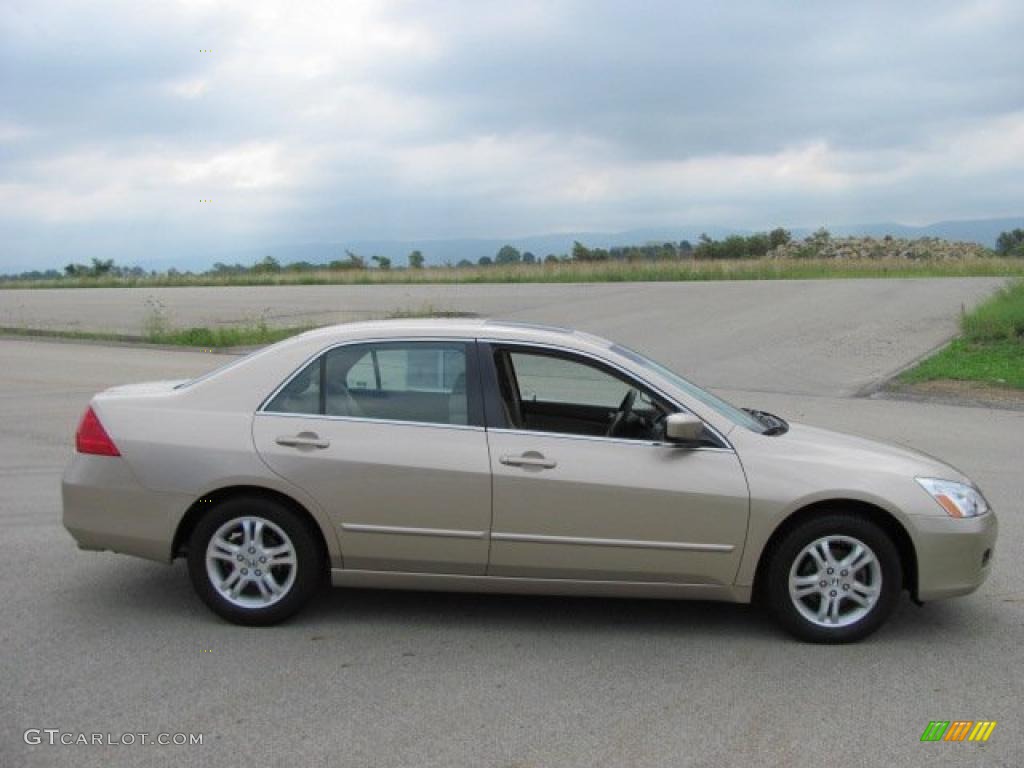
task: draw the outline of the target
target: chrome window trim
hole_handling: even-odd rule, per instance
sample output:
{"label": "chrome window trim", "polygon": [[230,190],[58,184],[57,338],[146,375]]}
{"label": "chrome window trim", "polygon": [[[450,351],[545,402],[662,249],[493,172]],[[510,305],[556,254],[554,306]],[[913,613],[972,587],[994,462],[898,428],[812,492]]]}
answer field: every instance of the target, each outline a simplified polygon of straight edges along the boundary
{"label": "chrome window trim", "polygon": [[491,532],[492,541],[500,541],[522,543],[540,543],[629,548],[726,553],[734,551],[734,545],[667,541],[596,538],[498,532]]}
{"label": "chrome window trim", "polygon": [[[705,426],[724,446],[720,447],[694,447],[689,450],[706,450],[735,452],[734,446],[717,428],[691,409],[642,377],[617,363],[587,351],[555,344],[483,337],[476,340],[493,345],[512,345],[547,350],[580,356],[600,363],[616,370],[627,378],[642,385],[682,411],[696,416],[701,419]],[[523,434],[527,434],[620,442],[645,445],[668,445],[678,448],[685,449],[685,445],[668,442],[633,440],[595,436],[542,432],[504,428],[487,428],[491,431]]]}
{"label": "chrome window trim", "polygon": [[449,424],[434,422],[400,420],[390,419],[380,419],[369,417],[361,417],[315,414],[293,413],[261,410],[256,412],[255,416],[268,416],[320,420],[381,424],[427,428],[460,430],[481,432],[486,431],[484,427],[476,425]]}
{"label": "chrome window trim", "polygon": [[342,523],[341,527],[343,531],[358,533],[431,536],[435,537],[479,540],[486,539],[488,531],[479,531],[456,529],[419,528],[415,527],[395,526],[348,523]]}
{"label": "chrome window trim", "polygon": [[281,391],[309,365],[319,357],[337,348],[359,344],[390,343],[434,342],[451,343],[466,345],[476,343],[474,337],[418,336],[414,337],[400,336],[398,337],[378,337],[343,340],[320,348],[308,357],[275,389],[262,401],[255,412],[256,417],[262,414],[278,416],[391,424],[407,426],[422,426],[483,431],[484,427],[477,425],[463,425],[438,422],[395,420],[321,414],[294,413],[271,411],[267,410],[268,404],[272,402]]}
{"label": "chrome window trim", "polygon": [[688,446],[687,444],[664,441],[657,441],[593,435],[578,435],[569,433],[553,432],[548,432],[537,430],[522,430],[506,428],[487,428],[488,433],[501,434],[511,434],[572,440],[606,442],[645,447],[663,447],[681,451],[704,451],[724,453],[735,453],[731,448],[712,446]]}

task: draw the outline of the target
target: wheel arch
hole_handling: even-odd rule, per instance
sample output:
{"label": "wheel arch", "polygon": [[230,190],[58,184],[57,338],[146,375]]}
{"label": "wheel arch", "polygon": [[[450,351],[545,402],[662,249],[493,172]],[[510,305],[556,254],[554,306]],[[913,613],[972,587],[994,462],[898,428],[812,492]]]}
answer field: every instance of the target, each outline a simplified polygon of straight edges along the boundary
{"label": "wheel arch", "polygon": [[772,532],[761,552],[755,572],[753,591],[755,600],[762,597],[767,578],[768,564],[778,542],[792,530],[806,521],[827,512],[843,512],[856,515],[874,523],[889,535],[898,552],[903,573],[903,588],[907,589],[916,601],[918,592],[918,567],[916,551],[911,536],[900,520],[889,511],[867,501],[843,498],[819,500],[796,509],[780,522]]}
{"label": "wheel arch", "polygon": [[172,540],[171,559],[185,555],[188,541],[194,529],[203,515],[226,500],[242,497],[252,497],[273,500],[288,507],[307,523],[321,546],[324,562],[330,566],[333,556],[327,534],[320,523],[307,507],[291,496],[281,491],[263,486],[239,484],[223,487],[207,492],[195,500],[182,517],[177,526]]}

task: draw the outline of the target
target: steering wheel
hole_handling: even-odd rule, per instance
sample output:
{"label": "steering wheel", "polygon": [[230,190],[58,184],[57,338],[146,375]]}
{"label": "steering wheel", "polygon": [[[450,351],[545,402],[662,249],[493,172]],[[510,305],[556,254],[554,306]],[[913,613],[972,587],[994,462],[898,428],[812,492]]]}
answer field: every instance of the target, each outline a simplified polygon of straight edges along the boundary
{"label": "steering wheel", "polygon": [[620,427],[625,424],[632,412],[637,395],[637,390],[631,388],[624,397],[617,410],[614,418],[606,431],[606,436],[611,437],[615,436]]}

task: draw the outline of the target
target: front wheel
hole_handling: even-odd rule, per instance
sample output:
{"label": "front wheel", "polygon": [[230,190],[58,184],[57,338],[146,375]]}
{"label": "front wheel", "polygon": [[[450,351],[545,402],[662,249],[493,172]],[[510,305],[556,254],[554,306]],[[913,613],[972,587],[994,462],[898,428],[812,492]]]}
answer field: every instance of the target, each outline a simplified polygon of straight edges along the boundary
{"label": "front wheel", "polygon": [[188,553],[189,573],[196,592],[211,609],[221,617],[238,624],[261,626],[280,622],[297,612],[308,600],[322,581],[324,562],[322,551],[309,525],[290,508],[272,500],[255,497],[229,499],[208,513],[199,521],[190,538]]}
{"label": "front wheel", "polygon": [[845,514],[830,514],[804,522],[785,535],[772,552],[768,567],[768,600],[771,611],[783,628],[802,640],[821,643],[840,643],[857,641],[869,635],[881,626],[894,608],[902,588],[902,571],[898,552],[891,539],[880,527],[861,517]]}

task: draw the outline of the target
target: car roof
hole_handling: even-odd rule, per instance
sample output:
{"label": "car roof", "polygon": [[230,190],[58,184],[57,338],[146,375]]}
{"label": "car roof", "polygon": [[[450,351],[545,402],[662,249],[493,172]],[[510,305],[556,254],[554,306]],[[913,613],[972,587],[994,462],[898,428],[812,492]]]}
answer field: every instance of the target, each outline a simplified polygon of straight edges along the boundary
{"label": "car roof", "polygon": [[309,341],[316,340],[322,342],[362,339],[404,338],[412,336],[439,336],[463,338],[492,338],[501,340],[600,347],[606,349],[612,345],[610,341],[583,331],[557,326],[491,318],[465,317],[443,318],[411,318],[359,321],[323,327],[309,331],[297,337]]}

